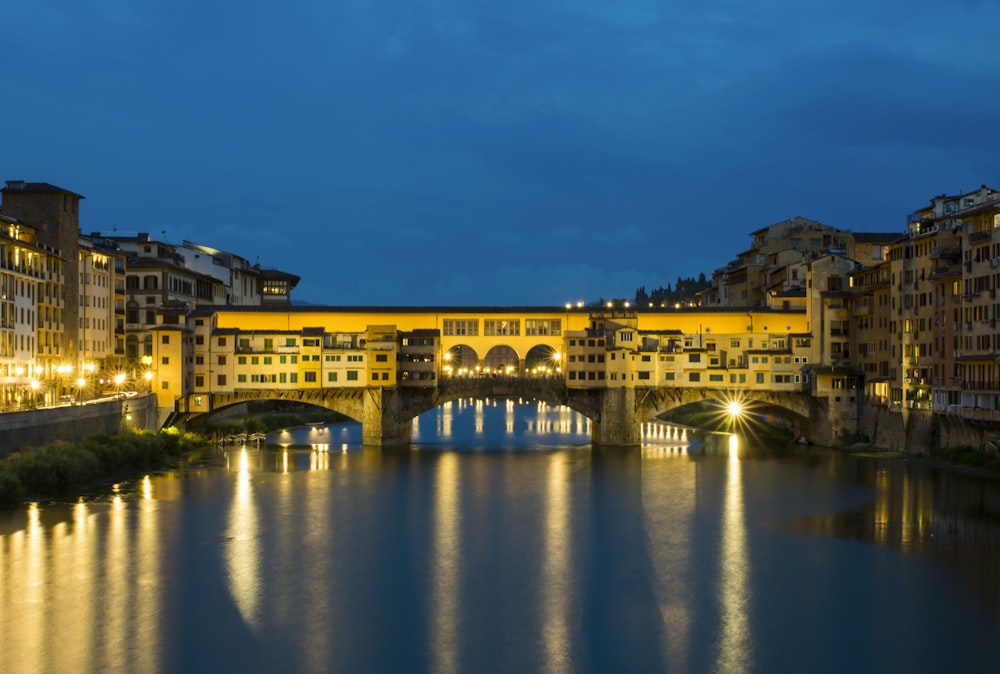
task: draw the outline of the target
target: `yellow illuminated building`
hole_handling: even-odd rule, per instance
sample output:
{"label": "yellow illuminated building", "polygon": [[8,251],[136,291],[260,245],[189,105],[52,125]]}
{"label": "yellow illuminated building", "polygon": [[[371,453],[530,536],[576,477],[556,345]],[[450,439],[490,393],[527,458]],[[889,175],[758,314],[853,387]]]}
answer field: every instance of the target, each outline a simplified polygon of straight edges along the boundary
{"label": "yellow illuminated building", "polygon": [[36,230],[14,218],[0,215],[0,383],[0,408],[8,410],[55,402],[62,393],[64,376],[69,379],[71,364],[63,361],[62,344],[64,329],[64,259],[54,250],[38,243]]}

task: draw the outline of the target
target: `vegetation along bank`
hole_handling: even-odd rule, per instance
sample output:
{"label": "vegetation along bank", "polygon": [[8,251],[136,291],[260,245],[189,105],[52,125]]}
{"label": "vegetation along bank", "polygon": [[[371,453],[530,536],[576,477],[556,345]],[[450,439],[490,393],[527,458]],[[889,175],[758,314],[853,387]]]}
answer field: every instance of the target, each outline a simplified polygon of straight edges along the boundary
{"label": "vegetation along bank", "polygon": [[175,464],[187,454],[206,446],[206,441],[202,436],[170,428],[160,431],[139,431],[110,435],[96,435],[77,443],[59,442],[37,447],[26,447],[0,460],[0,506],[17,506],[27,498],[56,498],[74,496],[96,485],[142,472],[163,469]]}

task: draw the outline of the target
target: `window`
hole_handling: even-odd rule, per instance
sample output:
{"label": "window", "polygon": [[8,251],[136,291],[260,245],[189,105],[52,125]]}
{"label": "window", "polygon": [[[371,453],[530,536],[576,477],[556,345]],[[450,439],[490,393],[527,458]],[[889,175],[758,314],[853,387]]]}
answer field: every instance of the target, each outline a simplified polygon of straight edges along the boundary
{"label": "window", "polygon": [[161,335],[161,344],[168,344],[170,343],[170,339],[169,335]]}
{"label": "window", "polygon": [[444,336],[478,336],[479,332],[478,327],[478,319],[445,319],[442,326]]}
{"label": "window", "polygon": [[266,365],[271,365],[272,363],[272,357],[270,356],[264,356],[263,359],[263,364]]}
{"label": "window", "polygon": [[161,363],[163,365],[168,365],[169,363],[169,357],[165,356],[163,358],[162,356]]}
{"label": "window", "polygon": [[701,354],[697,353],[692,353],[690,354],[689,355],[689,363],[700,363],[701,361]]}
{"label": "window", "polygon": [[304,381],[308,383],[315,383],[317,380],[316,371],[308,371],[304,373]]}
{"label": "window", "polygon": [[199,355],[195,357],[195,364],[198,365],[203,365],[204,363],[204,357],[200,355]]}
{"label": "window", "polygon": [[246,374],[241,374],[237,375],[237,382],[240,383],[246,383]]}
{"label": "window", "polygon": [[217,361],[218,365],[226,365],[227,363],[227,357],[224,355],[219,355]]}
{"label": "window", "polygon": [[525,319],[525,335],[532,336],[543,336],[550,335],[557,336],[561,334],[561,320],[557,319]]}
{"label": "window", "polygon": [[202,375],[196,375],[195,378],[195,387],[199,388],[204,387],[204,376]]}
{"label": "window", "polygon": [[296,339],[294,338],[286,338],[285,342],[285,346],[288,347],[295,347],[296,345]]}
{"label": "window", "polygon": [[239,338],[238,343],[238,348],[243,349],[250,349],[250,342],[249,338]]}
{"label": "window", "polygon": [[689,373],[689,381],[692,382],[700,382],[700,377],[701,373],[697,372],[693,372]]}
{"label": "window", "polygon": [[484,319],[484,336],[520,336],[520,322],[516,319]]}
{"label": "window", "polygon": [[346,374],[346,379],[349,381],[358,381],[358,371],[354,370],[348,370]]}
{"label": "window", "polygon": [[375,361],[378,362],[387,362],[388,358],[387,354],[381,353],[379,353],[375,355]]}
{"label": "window", "polygon": [[272,351],[273,349],[273,338],[265,338],[264,341],[264,350],[267,351]]}
{"label": "window", "polygon": [[222,374],[221,374],[217,376],[217,384],[220,386],[225,386],[227,382],[227,380],[226,375]]}
{"label": "window", "polygon": [[338,373],[336,372],[329,372],[328,375],[328,382],[337,382],[337,377]]}

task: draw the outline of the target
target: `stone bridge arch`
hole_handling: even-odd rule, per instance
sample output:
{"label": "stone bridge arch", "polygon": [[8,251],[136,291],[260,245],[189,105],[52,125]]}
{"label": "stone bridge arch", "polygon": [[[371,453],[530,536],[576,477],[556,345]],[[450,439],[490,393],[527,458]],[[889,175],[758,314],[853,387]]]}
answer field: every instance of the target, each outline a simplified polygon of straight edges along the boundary
{"label": "stone bridge arch", "polygon": [[564,405],[591,420],[592,440],[595,445],[624,446],[641,444],[641,425],[666,412],[694,403],[718,400],[721,405],[737,397],[746,404],[782,410],[792,421],[795,434],[805,436],[822,444],[831,444],[829,437],[828,401],[797,392],[767,392],[657,387],[643,388],[569,388],[560,376],[539,377],[491,375],[485,376],[442,377],[434,387],[392,388],[369,387],[355,388],[245,391],[229,394],[213,394],[210,412],[236,403],[254,400],[287,400],[323,407],[362,423],[363,444],[378,446],[405,445],[409,443],[413,419],[445,403],[465,398],[517,398],[541,401],[554,406]]}
{"label": "stone bridge arch", "polygon": [[230,394],[212,394],[211,412],[200,415],[190,415],[189,419],[201,416],[207,416],[237,404],[254,401],[269,400],[297,402],[316,406],[331,410],[359,422],[363,422],[365,392],[369,389],[361,388],[340,389],[268,390],[243,391]]}
{"label": "stone bridge arch", "polygon": [[543,344],[533,346],[526,354],[524,361],[524,368],[527,373],[532,374],[560,374],[562,365],[561,356],[558,350],[549,345]]}
{"label": "stone bridge arch", "polygon": [[825,399],[819,399],[802,392],[784,392],[739,390],[704,388],[665,388],[636,390],[636,416],[645,421],[677,409],[698,403],[718,402],[721,418],[727,414],[724,409],[729,402],[736,401],[742,405],[745,415],[751,416],[767,411],[777,411],[790,422],[796,437],[802,436],[825,439],[824,428],[827,424],[828,410]]}
{"label": "stone bridge arch", "polygon": [[485,372],[490,373],[510,374],[520,372],[521,361],[516,350],[510,346],[505,344],[498,344],[491,347],[487,352],[483,359],[483,367]]}
{"label": "stone bridge arch", "polygon": [[471,372],[475,372],[477,367],[481,365],[479,356],[475,349],[465,344],[458,344],[449,348],[443,355],[443,363],[442,371],[445,376],[463,376]]}

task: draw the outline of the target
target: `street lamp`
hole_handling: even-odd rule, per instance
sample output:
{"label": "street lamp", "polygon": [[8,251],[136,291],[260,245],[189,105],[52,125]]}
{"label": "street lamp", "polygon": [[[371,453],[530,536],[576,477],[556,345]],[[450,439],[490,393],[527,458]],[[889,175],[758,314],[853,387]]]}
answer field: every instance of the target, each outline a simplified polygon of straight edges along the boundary
{"label": "street lamp", "polygon": [[76,382],[78,403],[82,404],[83,391],[86,386],[86,379],[82,376],[77,378]]}
{"label": "street lamp", "polygon": [[151,391],[151,383],[153,376],[152,370],[146,370],[144,374],[144,378],[146,382],[147,391]]}
{"label": "street lamp", "polygon": [[118,373],[113,379],[116,389],[117,396],[120,397],[122,396],[121,388],[124,382],[125,378],[125,373]]}
{"label": "street lamp", "polygon": [[31,406],[33,407],[37,406],[37,394],[40,387],[40,382],[36,379],[31,379],[30,386],[32,391],[32,395]]}

